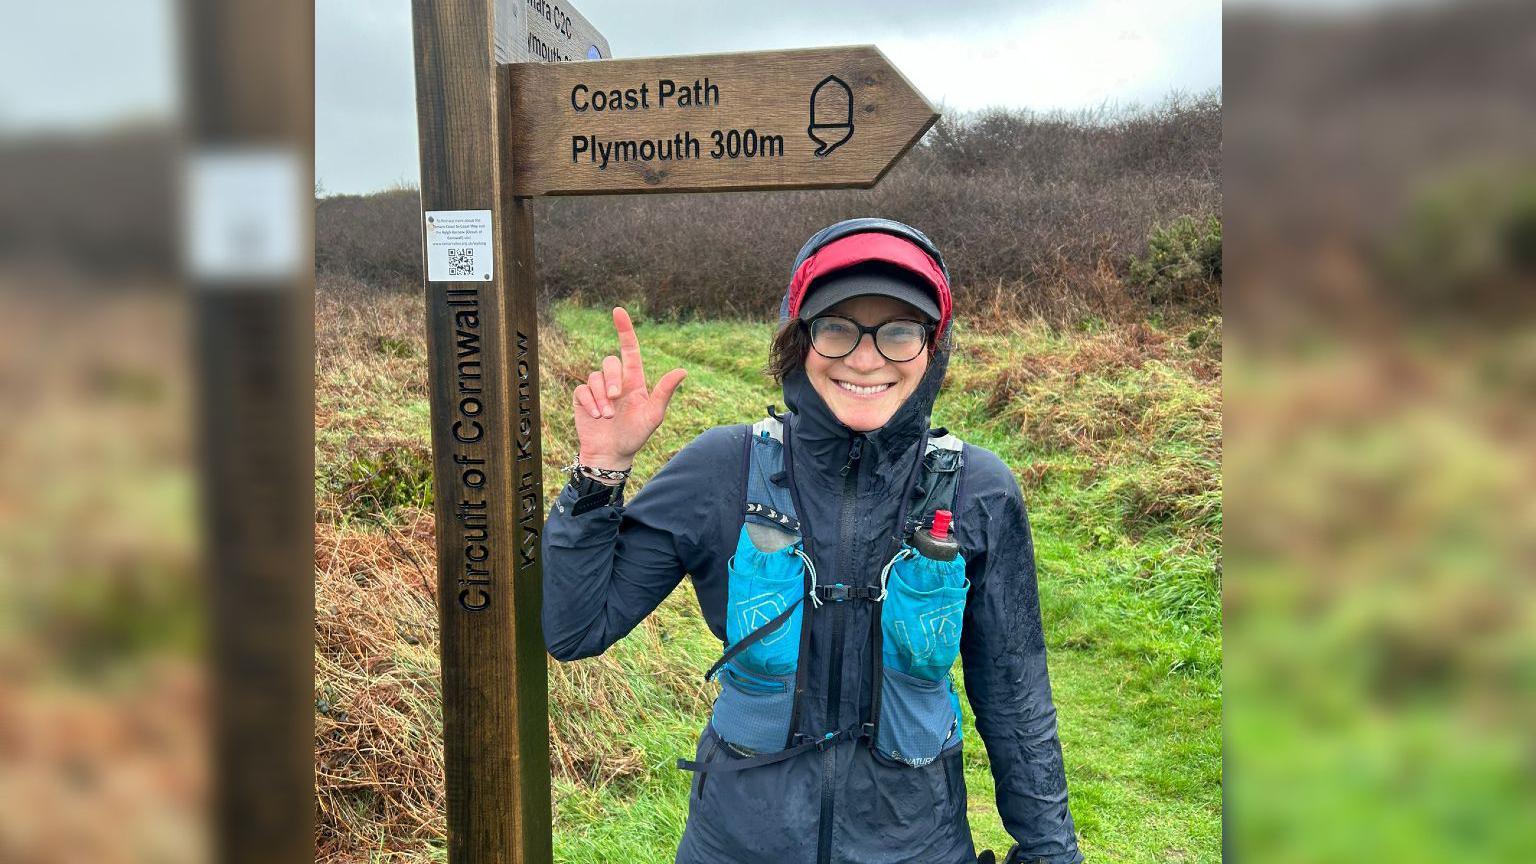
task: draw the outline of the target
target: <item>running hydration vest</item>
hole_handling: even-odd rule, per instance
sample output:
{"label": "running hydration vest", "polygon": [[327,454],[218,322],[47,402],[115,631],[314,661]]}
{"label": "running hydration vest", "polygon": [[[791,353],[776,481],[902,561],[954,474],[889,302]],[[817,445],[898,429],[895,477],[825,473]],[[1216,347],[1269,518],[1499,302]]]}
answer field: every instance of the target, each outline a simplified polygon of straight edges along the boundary
{"label": "running hydration vest", "polygon": [[[862,740],[884,757],[911,766],[924,766],[961,742],[959,703],[949,672],[958,654],[968,587],[963,555],[945,563],[924,557],[907,542],[917,528],[931,526],[935,510],[954,510],[964,459],[964,443],[944,429],[926,433],[920,467],[906,485],[901,529],[893,534],[892,551],[877,578],[860,585],[821,585],[804,542],[786,450],[784,426],[776,414],[751,426],[747,438],[745,499],[742,527],[728,569],[726,624],[728,648],[705,676],[722,684],[709,721],[720,738],[745,758],[704,763],[678,760],[681,769],[703,772],[737,771],[777,762],[811,750],[824,750],[846,740]],[[869,716],[843,729],[800,731],[800,695],[808,689],[810,631],[822,606],[839,602],[873,602],[872,657],[876,667]]]}

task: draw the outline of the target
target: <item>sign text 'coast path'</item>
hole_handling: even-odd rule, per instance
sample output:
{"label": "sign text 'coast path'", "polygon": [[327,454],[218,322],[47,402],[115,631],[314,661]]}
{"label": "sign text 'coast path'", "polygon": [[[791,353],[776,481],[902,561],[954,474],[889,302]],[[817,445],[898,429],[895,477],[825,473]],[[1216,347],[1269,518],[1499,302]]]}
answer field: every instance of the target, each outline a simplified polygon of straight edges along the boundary
{"label": "sign text 'coast path'", "polygon": [[512,112],[518,120],[508,145],[514,193],[520,196],[849,187],[871,187],[935,122],[939,113],[874,46],[845,47],[554,64],[510,65]]}

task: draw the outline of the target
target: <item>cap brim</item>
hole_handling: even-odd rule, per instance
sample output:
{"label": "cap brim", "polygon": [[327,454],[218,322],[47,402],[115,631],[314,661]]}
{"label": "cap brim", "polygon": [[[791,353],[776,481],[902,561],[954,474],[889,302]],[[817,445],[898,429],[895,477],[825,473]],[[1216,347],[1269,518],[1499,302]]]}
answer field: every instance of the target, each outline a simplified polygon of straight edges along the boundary
{"label": "cap brim", "polygon": [[799,317],[808,320],[824,313],[833,306],[845,300],[860,296],[873,295],[888,296],[906,303],[918,309],[932,321],[939,321],[940,313],[938,303],[929,291],[905,281],[881,274],[849,274],[842,276],[833,276],[813,288],[799,310]]}

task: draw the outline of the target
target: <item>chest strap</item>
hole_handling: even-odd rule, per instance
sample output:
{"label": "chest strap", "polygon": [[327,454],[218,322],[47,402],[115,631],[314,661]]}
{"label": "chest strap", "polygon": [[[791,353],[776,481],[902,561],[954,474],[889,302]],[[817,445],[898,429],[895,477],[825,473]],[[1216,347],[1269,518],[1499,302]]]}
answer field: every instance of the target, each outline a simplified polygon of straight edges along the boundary
{"label": "chest strap", "polygon": [[812,594],[813,603],[818,607],[826,602],[842,602],[852,600],[873,600],[878,598],[882,592],[879,586],[849,586],[842,583],[831,585],[818,585],[813,589]]}
{"label": "chest strap", "polygon": [[[705,680],[712,680],[726,663],[785,624],[804,598],[799,596],[785,610],[750,633],[725,651],[706,673]],[[842,602],[848,600],[876,600],[884,593],[880,586],[848,586],[839,582],[834,585],[817,585],[810,594],[815,605],[819,606],[826,602]]]}
{"label": "chest strap", "polygon": [[743,758],[704,763],[681,759],[677,760],[677,767],[682,770],[698,772],[735,772],[780,762],[810,751],[824,751],[845,741],[854,740],[862,734],[868,734],[867,724],[857,723],[834,732],[829,732],[819,738],[799,735],[800,742],[787,749]]}

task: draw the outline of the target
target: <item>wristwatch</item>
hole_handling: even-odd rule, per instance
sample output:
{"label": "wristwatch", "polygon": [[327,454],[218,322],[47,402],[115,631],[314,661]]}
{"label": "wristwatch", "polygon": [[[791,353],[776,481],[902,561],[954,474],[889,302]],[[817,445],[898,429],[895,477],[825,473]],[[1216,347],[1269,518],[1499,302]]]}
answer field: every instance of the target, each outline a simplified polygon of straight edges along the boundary
{"label": "wristwatch", "polygon": [[571,516],[578,516],[597,508],[622,502],[622,495],[626,481],[622,481],[616,485],[608,485],[578,472],[574,472],[569,484],[576,497],[571,509]]}

